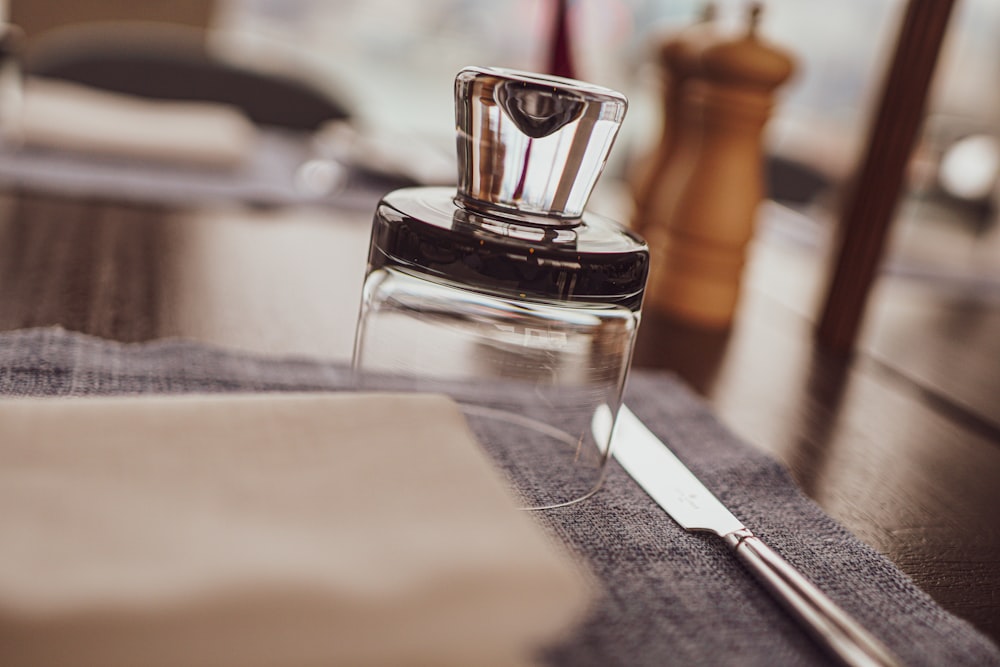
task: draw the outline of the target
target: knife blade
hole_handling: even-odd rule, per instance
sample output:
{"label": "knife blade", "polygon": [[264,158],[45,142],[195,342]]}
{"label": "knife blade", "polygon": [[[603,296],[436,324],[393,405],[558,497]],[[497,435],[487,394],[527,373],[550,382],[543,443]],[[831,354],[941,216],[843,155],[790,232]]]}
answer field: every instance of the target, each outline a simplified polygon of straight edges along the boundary
{"label": "knife blade", "polygon": [[815,640],[843,664],[852,667],[898,667],[902,664],[887,648],[776,552],[745,527],[658,438],[623,404],[615,420],[610,408],[603,406],[593,416],[592,429],[598,441],[608,442],[607,434],[613,430],[610,444],[612,455],[653,500],[685,530],[710,532],[720,537],[764,586],[811,634]]}

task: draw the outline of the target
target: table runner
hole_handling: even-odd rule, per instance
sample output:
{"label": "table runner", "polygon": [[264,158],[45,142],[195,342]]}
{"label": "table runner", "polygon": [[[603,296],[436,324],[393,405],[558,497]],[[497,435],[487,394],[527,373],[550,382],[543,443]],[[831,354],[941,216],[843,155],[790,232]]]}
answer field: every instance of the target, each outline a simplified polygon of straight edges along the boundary
{"label": "table runner", "polygon": [[[613,461],[604,488],[586,503],[532,515],[588,563],[604,590],[589,619],[567,641],[548,650],[543,661],[553,665],[814,665],[833,664],[734,559],[717,537],[682,532]],[[884,557],[867,547],[803,495],[780,464],[733,436],[698,398],[670,375],[635,370],[629,380],[627,403],[743,521],[911,665],[1000,665],[1000,649],[972,626],[942,609]],[[349,385],[344,367],[305,359],[265,358],[176,339],[124,345],[54,328],[22,330],[0,334],[0,395],[69,396],[150,393],[341,390]]]}

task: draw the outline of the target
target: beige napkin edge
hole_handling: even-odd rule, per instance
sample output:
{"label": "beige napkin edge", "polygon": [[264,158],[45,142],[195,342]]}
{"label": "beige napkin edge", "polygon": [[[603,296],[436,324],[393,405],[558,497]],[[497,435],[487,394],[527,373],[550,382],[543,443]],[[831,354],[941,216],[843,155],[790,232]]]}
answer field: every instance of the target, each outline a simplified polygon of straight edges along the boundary
{"label": "beige napkin edge", "polygon": [[256,145],[257,129],[249,119],[236,108],[221,103],[153,100],[100,90],[72,83],[38,77],[28,77],[25,81],[18,126],[12,133],[25,145],[127,159],[193,165],[222,169],[236,168],[248,161]]}
{"label": "beige napkin edge", "polygon": [[[103,610],[83,607],[64,606],[24,608],[0,602],[0,639],[6,631],[18,635],[25,660],[35,651],[65,663],[49,652],[72,648],[78,658],[85,657],[87,645],[96,664],[127,664],[142,646],[121,645],[121,637],[142,637],[144,626],[153,625],[163,630],[163,623],[172,623],[182,636],[197,637],[199,627],[212,627],[205,619],[235,608],[254,608],[250,601],[233,606],[233,593],[211,589],[208,598],[199,598],[197,589],[182,594],[156,610],[142,610],[142,597],[106,600]],[[490,475],[477,480],[476,484],[495,487],[483,496],[486,506],[496,508],[499,501],[512,511],[488,514],[504,534],[536,541],[541,535],[549,548],[545,552],[531,551],[535,560],[530,565],[517,563],[517,554],[506,554],[511,560],[492,564],[494,594],[483,591],[483,579],[471,571],[470,590],[477,590],[481,599],[492,600],[498,623],[514,623],[510,628],[494,628],[496,636],[519,636],[528,645],[551,642],[566,634],[582,618],[593,591],[591,585],[584,583],[577,563],[570,567],[569,553],[535,525],[528,514],[513,509],[513,500],[505,494],[501,502],[498,495],[503,486],[498,475],[490,468]],[[32,412],[44,424],[46,415],[81,411],[101,419],[100,410],[116,410],[124,404],[152,409],[158,418],[171,419],[158,413],[162,409],[187,410],[208,408],[213,414],[235,406],[242,410],[254,411],[265,408],[275,413],[267,423],[282,432],[282,421],[300,419],[298,411],[322,409],[330,401],[360,404],[370,400],[408,403],[415,414],[445,414],[450,425],[442,432],[428,434],[438,445],[448,440],[447,445],[471,455],[467,444],[473,439],[457,406],[444,397],[382,394],[376,397],[353,394],[303,394],[257,395],[246,396],[219,395],[118,399],[20,399],[0,402],[0,417],[8,417],[13,413]],[[351,626],[343,616],[342,600],[336,599],[333,607],[324,608],[322,595],[310,597],[316,590],[296,590],[293,578],[291,588],[256,592],[260,599],[280,600],[284,594],[291,606],[311,607],[316,614],[343,624],[348,639],[358,640],[380,615],[384,621],[387,613],[396,613],[401,624],[407,619],[438,616],[461,620],[454,612],[462,607],[463,586],[455,584],[455,572],[441,579],[425,581],[427,586],[439,587],[452,584],[451,600],[436,598],[441,607],[436,611],[419,608],[428,600],[427,594],[411,590],[409,600],[396,596],[396,609],[374,609],[371,615],[358,614]],[[458,657],[452,664],[482,663],[484,650],[498,659],[497,664],[518,663],[514,658],[521,653],[511,647],[489,644],[489,638],[474,626],[452,628],[452,635],[466,639],[468,647],[452,646],[449,654]],[[232,649],[220,656],[218,664],[247,664],[254,657],[281,655],[286,643],[274,644],[275,636],[291,635],[308,629],[294,625],[262,634],[270,644],[242,652],[237,662],[225,662],[234,657]],[[294,640],[294,646],[310,646],[321,655],[337,654],[347,657],[343,640],[331,645],[316,644],[316,636],[341,636],[326,633],[312,633],[310,641]],[[518,600],[503,591],[510,586],[532,591],[533,607],[528,614],[520,613]],[[0,432],[6,427],[8,439],[19,427],[31,429],[32,419],[0,419]],[[361,653],[349,656],[348,664],[364,664],[365,656],[372,657],[369,641],[360,641]],[[59,645],[31,639],[46,636],[60,636]],[[170,656],[171,642],[167,641],[156,653]],[[279,571],[276,583],[287,587],[291,581]],[[100,636],[102,632],[110,633],[107,640],[96,644],[88,639]],[[489,466],[484,454],[473,448],[480,465]],[[148,649],[156,643],[148,636],[143,643]],[[123,661],[115,663],[115,651],[121,652]],[[233,418],[230,414],[219,419],[225,424]],[[208,613],[214,603],[218,605],[218,613]],[[171,659],[161,663],[150,660],[147,664],[171,664]],[[45,664],[46,660],[29,661],[25,664]],[[419,632],[413,637],[407,641],[419,643]],[[215,631],[213,646],[221,646]],[[238,619],[229,619],[237,627],[242,627]],[[531,581],[524,580],[527,573],[534,573]],[[521,616],[532,619],[519,625]],[[511,656],[501,658],[507,647]],[[168,632],[159,636],[166,639],[173,635]],[[201,610],[192,618],[191,609]],[[267,645],[277,653],[267,653]],[[308,577],[299,584],[308,585]],[[459,434],[456,424],[465,431]],[[13,643],[0,641],[11,648]],[[8,596],[6,603],[16,602]],[[426,628],[422,633],[433,636]]]}

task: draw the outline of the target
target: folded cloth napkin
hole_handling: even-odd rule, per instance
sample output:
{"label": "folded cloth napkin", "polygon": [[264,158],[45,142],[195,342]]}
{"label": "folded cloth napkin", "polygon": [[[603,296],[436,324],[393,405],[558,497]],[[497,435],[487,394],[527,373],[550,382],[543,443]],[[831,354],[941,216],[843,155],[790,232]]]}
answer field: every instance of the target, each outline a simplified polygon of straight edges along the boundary
{"label": "folded cloth napkin", "polygon": [[0,665],[115,666],[174,665],[523,665],[533,661],[540,645],[562,636],[582,616],[591,589],[575,562],[515,505],[450,399],[430,394],[256,394],[0,400]]}
{"label": "folded cloth napkin", "polygon": [[[544,655],[547,664],[569,667],[593,666],[733,665],[762,667],[833,664],[714,537],[686,533],[673,523],[616,464],[611,464],[603,490],[581,504],[529,515],[588,563],[602,591],[587,620],[569,638],[551,645]],[[1000,648],[968,624],[941,608],[889,561],[862,543],[801,494],[781,465],[731,435],[698,398],[671,376],[639,371],[631,374],[625,400],[637,415],[680,456],[743,521],[893,649],[907,665],[1000,666]],[[33,329],[0,334],[0,395],[71,395],[251,391],[328,390],[350,386],[346,368],[302,359],[269,359],[176,340],[124,345],[55,329]],[[506,396],[507,402],[531,398]]]}
{"label": "folded cloth napkin", "polygon": [[235,168],[247,162],[255,146],[256,128],[239,110],[222,104],[203,102],[156,101],[99,90],[76,84],[30,76],[25,82],[19,126],[13,132],[26,145],[121,158],[219,168]]}

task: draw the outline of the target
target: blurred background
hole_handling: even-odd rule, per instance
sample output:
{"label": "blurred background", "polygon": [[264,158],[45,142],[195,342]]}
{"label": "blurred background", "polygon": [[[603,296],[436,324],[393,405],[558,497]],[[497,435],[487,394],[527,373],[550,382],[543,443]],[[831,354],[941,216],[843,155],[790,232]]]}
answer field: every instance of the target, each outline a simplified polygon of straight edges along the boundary
{"label": "blurred background", "polygon": [[[537,0],[424,0],[420,3],[397,0],[153,0],[137,3],[114,0],[11,0],[8,13],[27,32],[26,66],[41,73],[76,76],[65,60],[91,45],[106,53],[152,44],[197,50],[206,60],[298,81],[330,104],[326,116],[349,115],[353,129],[388,138],[388,160],[410,180],[431,182],[449,180],[453,147],[452,78],[467,64],[496,65],[539,71],[547,66],[556,3]],[[956,7],[940,60],[923,131],[910,166],[906,193],[892,239],[888,270],[969,287],[988,295],[1000,284],[1000,233],[997,226],[1000,110],[1000,39],[1000,4],[989,0],[964,0]],[[766,3],[760,34],[792,52],[800,63],[794,80],[782,89],[766,136],[771,197],[808,215],[780,231],[804,244],[826,244],[843,184],[856,164],[905,6],[902,0],[771,0]],[[695,0],[574,0],[569,3],[570,46],[578,77],[624,91],[631,100],[630,112],[596,205],[621,218],[627,202],[613,195],[615,181],[626,175],[629,162],[653,147],[659,133],[660,92],[653,54],[657,39],[693,22],[703,6]],[[147,23],[137,32],[92,32],[93,22],[143,21],[178,29],[158,33]],[[719,22],[734,29],[744,21],[746,2],[724,0],[717,3]],[[318,129],[320,120],[281,119],[300,129]],[[313,173],[322,190],[324,172]]]}
{"label": "blurred background", "polygon": [[[0,0],[0,17],[23,28],[23,40],[0,35],[0,330],[52,324],[126,342],[178,336],[259,352],[349,359],[372,212],[379,196],[401,185],[455,183],[453,80],[467,64],[546,71],[551,58],[558,0]],[[641,332],[656,335],[648,364],[670,368],[692,384],[738,434],[792,462],[806,491],[858,534],[886,551],[924,586],[1000,637],[995,612],[988,599],[997,558],[985,509],[995,507],[994,455],[1000,436],[1000,1],[956,0],[880,272],[853,354],[830,359],[813,342],[842,203],[864,149],[906,8],[948,0],[766,0],[758,34],[796,57],[795,75],[779,89],[764,141],[768,190],[746,273],[751,300],[733,335],[656,325],[647,310]],[[702,0],[566,0],[570,52],[577,77],[620,90],[630,99],[629,114],[589,209],[625,222],[631,218],[628,174],[659,142],[663,96],[655,57],[657,42],[698,20]],[[745,30],[748,0],[716,0],[718,21],[724,30]],[[22,55],[25,89],[10,85],[12,53]],[[865,473],[874,465],[891,471],[895,486]],[[15,102],[23,109],[17,133],[9,131]]]}

